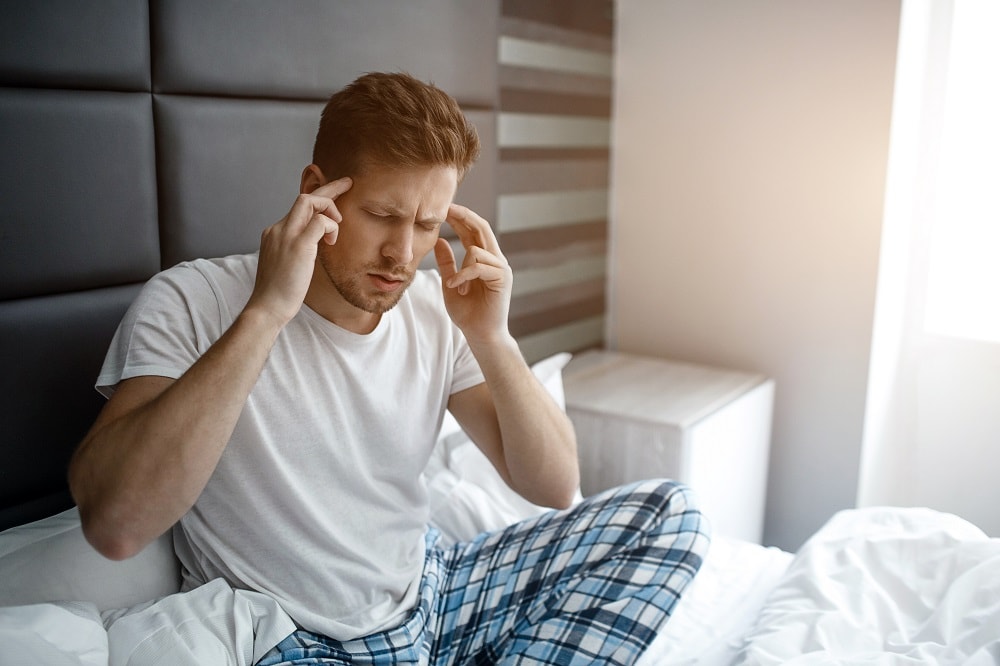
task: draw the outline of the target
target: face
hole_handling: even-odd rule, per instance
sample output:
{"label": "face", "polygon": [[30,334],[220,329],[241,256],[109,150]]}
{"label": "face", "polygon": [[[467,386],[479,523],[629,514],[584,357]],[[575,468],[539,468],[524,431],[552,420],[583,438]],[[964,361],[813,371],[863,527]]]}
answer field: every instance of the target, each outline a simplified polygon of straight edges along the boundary
{"label": "face", "polygon": [[458,176],[455,167],[436,166],[395,169],[370,165],[363,173],[352,177],[353,186],[335,201],[343,217],[336,243],[331,246],[320,242],[317,277],[320,282],[326,281],[331,289],[325,289],[329,298],[341,298],[344,306],[378,316],[395,306],[414,277],[421,260],[433,248],[457,188]]}

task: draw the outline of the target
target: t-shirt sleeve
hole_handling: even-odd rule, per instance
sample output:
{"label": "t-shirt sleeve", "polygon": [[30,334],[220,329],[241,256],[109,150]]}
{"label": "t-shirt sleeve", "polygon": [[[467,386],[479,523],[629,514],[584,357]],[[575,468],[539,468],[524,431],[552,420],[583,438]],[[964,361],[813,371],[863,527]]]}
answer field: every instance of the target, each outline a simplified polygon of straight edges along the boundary
{"label": "t-shirt sleeve", "polygon": [[177,379],[221,336],[221,317],[218,299],[203,274],[188,264],[182,264],[157,275],[145,285],[126,313],[113,338],[96,383],[97,390],[108,398],[122,380],[139,376],[158,376]]}

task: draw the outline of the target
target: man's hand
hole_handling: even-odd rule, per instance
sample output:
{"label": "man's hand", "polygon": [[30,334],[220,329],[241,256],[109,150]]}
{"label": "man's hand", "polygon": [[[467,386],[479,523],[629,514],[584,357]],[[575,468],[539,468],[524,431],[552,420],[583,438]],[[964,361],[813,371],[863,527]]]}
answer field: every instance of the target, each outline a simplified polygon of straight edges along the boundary
{"label": "man's hand", "polygon": [[439,238],[435,246],[435,256],[442,278],[445,303],[450,316],[471,343],[493,341],[507,334],[507,324],[512,288],[512,271],[501,251],[495,235],[486,220],[464,206],[452,204],[446,220],[456,232],[466,251],[465,258],[460,269],[456,265],[455,257],[447,240]]}
{"label": "man's hand", "polygon": [[452,204],[446,220],[456,231],[467,253],[460,269],[456,267],[454,255],[446,239],[438,239],[434,252],[442,277],[445,303],[451,318],[463,332],[485,378],[485,383],[452,394],[447,405],[461,425],[511,488],[533,503],[560,508],[568,507],[580,483],[574,430],[571,422],[532,373],[507,325],[512,289],[512,272],[488,223],[468,208]]}
{"label": "man's hand", "polygon": [[352,187],[352,180],[347,177],[324,184],[309,194],[300,194],[287,215],[262,233],[258,267],[254,289],[247,307],[260,310],[273,316],[281,326],[293,318],[302,305],[311,280],[318,251],[317,245],[321,240],[331,245],[336,242],[342,217],[334,202],[342,194]]}

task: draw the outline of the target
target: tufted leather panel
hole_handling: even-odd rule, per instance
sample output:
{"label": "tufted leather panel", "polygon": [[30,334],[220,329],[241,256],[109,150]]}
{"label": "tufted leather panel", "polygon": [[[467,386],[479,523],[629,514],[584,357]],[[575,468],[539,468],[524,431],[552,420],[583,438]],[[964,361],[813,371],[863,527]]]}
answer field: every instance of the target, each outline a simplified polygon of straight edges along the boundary
{"label": "tufted leather panel", "polygon": [[433,82],[456,97],[464,105],[492,107],[497,95],[496,83],[498,6],[495,2],[452,0],[333,2],[321,0],[272,1],[266,0],[178,0],[153,4],[154,43],[158,53],[153,65],[155,92],[312,99],[326,99],[330,93],[367,71],[404,71]]}
{"label": "tufted leather panel", "polygon": [[0,467],[0,506],[4,507],[64,493],[66,467],[70,454],[94,420],[103,402],[93,387],[107,347],[117,324],[140,287],[133,285],[45,297],[0,302],[0,364],[5,370],[0,376],[0,421],[3,425],[3,463]]}
{"label": "tufted leather panel", "polygon": [[165,267],[193,257],[215,256],[255,250],[259,245],[261,231],[287,213],[298,191],[301,171],[309,163],[322,103],[263,100],[246,100],[156,95],[157,143],[171,148],[160,152],[163,263]]}
{"label": "tufted leather panel", "polygon": [[3,226],[0,232],[0,298],[16,298],[144,280],[159,268],[159,252],[151,102],[147,94],[133,93],[0,89],[0,155],[0,199],[3,203]]}
{"label": "tufted leather panel", "polygon": [[150,90],[149,12],[146,0],[103,0],[95,3],[76,0],[29,0],[20,2],[6,2],[0,15],[0,83],[11,86],[52,87],[78,89],[98,88],[104,90]]}

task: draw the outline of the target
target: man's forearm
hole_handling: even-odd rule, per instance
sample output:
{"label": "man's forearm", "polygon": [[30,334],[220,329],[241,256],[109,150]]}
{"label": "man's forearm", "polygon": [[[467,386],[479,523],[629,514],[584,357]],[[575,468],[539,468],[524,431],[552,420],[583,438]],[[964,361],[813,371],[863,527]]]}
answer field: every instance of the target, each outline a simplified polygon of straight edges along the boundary
{"label": "man's forearm", "polygon": [[132,396],[122,395],[120,405],[107,404],[113,415],[99,420],[79,448],[70,465],[70,486],[80,509],[86,536],[99,551],[115,560],[132,556],[169,528],[195,503],[215,468],[281,327],[271,319],[246,310],[222,337],[176,382],[148,380],[142,388],[136,387]]}
{"label": "man's forearm", "polygon": [[491,392],[500,428],[504,459],[513,487],[528,500],[541,505],[557,507],[568,506],[579,485],[579,471],[575,434],[570,420],[535,377],[524,360],[515,340],[508,336],[490,343],[469,343],[479,363]]}

